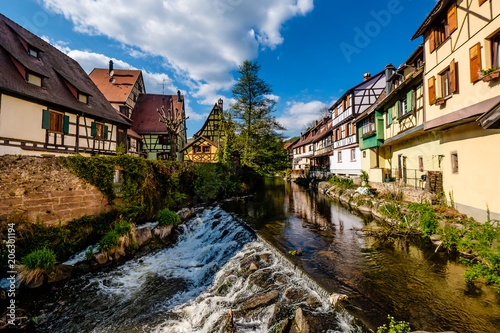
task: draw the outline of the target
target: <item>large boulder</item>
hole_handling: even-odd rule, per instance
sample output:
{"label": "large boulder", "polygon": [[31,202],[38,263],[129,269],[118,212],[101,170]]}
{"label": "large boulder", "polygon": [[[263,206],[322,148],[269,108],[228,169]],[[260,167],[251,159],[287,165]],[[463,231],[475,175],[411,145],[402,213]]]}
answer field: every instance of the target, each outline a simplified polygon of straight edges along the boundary
{"label": "large boulder", "polygon": [[70,278],[73,272],[74,268],[73,266],[60,264],[56,265],[53,271],[47,274],[47,283],[52,283],[64,280]]}
{"label": "large boulder", "polygon": [[323,314],[314,314],[308,311],[298,307],[295,314],[295,318],[296,324],[299,330],[303,333],[320,333],[330,331],[336,331],[337,326],[336,321],[334,317]]}
{"label": "large boulder", "polygon": [[173,226],[169,225],[170,226],[162,227],[156,227],[153,232],[153,234],[161,239],[163,239],[167,237],[171,234]]}
{"label": "large boulder", "polygon": [[149,241],[152,237],[152,233],[150,228],[148,227],[143,227],[145,228],[137,229],[135,231],[135,235],[136,241],[138,246],[141,246]]}

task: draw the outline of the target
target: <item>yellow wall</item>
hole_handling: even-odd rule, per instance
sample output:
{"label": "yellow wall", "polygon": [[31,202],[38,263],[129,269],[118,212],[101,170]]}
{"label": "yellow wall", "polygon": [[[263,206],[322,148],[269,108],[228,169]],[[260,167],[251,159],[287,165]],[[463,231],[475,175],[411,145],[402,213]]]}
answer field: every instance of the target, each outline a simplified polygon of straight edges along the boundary
{"label": "yellow wall", "polygon": [[46,108],[41,105],[29,102],[5,95],[1,95],[0,118],[0,137],[3,137],[28,140],[32,141],[45,142],[45,131],[42,127],[42,110]]}
{"label": "yellow wall", "polygon": [[[444,131],[442,148],[444,156],[443,163],[443,172],[444,188],[448,199],[450,199],[449,193],[451,192],[458,209],[480,221],[486,220],[487,205],[492,213],[492,218],[500,219],[500,178],[498,174],[500,163],[500,154],[497,153],[500,146],[500,130],[484,130],[475,123],[471,123]],[[459,169],[457,174],[452,173],[451,162],[451,152],[457,152]]]}
{"label": "yellow wall", "polygon": [[384,122],[385,132],[384,139],[387,140],[399,134],[412,128],[420,125],[424,123],[424,109],[423,86],[421,85],[416,88],[416,101],[414,101],[415,105],[415,113],[399,121],[393,104],[393,110],[392,112],[393,120],[392,124],[388,127],[387,119],[386,115],[388,111],[384,111]]}
{"label": "yellow wall", "polygon": [[[470,82],[470,72],[469,49],[479,41],[481,45],[481,59],[482,69],[491,68],[491,60],[489,56],[488,38],[500,30],[500,2],[495,0],[491,1],[494,15],[490,15],[490,1],[486,1],[480,8],[478,0],[458,0],[457,5],[458,29],[453,32],[447,40],[430,54],[429,41],[425,38],[425,53],[426,69],[424,84],[426,111],[426,121],[431,120],[500,95],[500,79],[489,83],[481,80],[474,83]],[[452,60],[456,61],[457,69],[458,91],[447,100],[445,106],[429,105],[428,86],[428,78],[436,76],[436,97],[441,97],[441,83],[438,75],[449,66]],[[466,15],[467,6],[470,6],[471,15]],[[480,16],[493,20],[487,22],[478,16]]]}

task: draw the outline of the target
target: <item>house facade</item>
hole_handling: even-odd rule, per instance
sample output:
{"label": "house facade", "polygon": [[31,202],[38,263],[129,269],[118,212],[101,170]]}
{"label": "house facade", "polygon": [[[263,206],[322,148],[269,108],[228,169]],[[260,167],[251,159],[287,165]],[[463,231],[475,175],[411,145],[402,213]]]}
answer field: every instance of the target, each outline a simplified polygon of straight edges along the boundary
{"label": "house facade", "polygon": [[496,106],[500,103],[500,82],[498,78],[500,27],[500,2],[488,0],[468,1],[448,1],[440,0],[412,38],[424,37],[424,56],[426,64],[424,74],[424,97],[425,109],[424,130],[440,137],[441,144],[435,151],[442,169],[444,190],[449,202],[454,202],[458,210],[484,222],[489,209],[492,218],[500,219],[500,201],[497,194],[500,182],[497,176],[497,166],[500,162],[500,157],[495,152],[500,143],[500,131],[494,126],[488,126],[488,119],[494,123]]}
{"label": "house facade", "polygon": [[312,131],[310,130],[304,133],[301,133],[300,137],[293,147],[293,151],[292,172],[299,174],[303,174],[308,173],[311,165],[311,160],[314,154],[314,147],[313,142]]}
{"label": "house facade", "polygon": [[215,163],[219,161],[219,150],[223,145],[225,141],[225,134],[223,130],[224,117],[223,114],[223,100],[219,99],[212,109],[201,129],[193,135],[193,141],[183,148],[181,152],[185,161],[190,161],[198,163]]}
{"label": "house facade", "polygon": [[313,156],[311,160],[310,176],[318,178],[330,178],[330,158],[333,154],[333,142],[332,119],[331,117],[327,117],[316,123],[312,130]]}
{"label": "house facade", "polygon": [[[131,124],[132,122],[131,118],[132,112],[135,107],[139,95],[146,92],[141,70],[133,70],[113,69],[113,60],[110,60],[108,69],[96,68],[88,75],[118,113],[122,117]],[[118,135],[123,137],[122,141],[126,143],[124,147],[127,153],[138,156],[141,152],[142,140],[141,136],[130,128],[125,132],[120,130]]]}
{"label": "house facade", "polygon": [[330,159],[330,173],[342,176],[351,176],[360,175],[362,170],[361,157],[358,138],[356,131],[354,120],[377,101],[385,88],[385,70],[372,77],[369,73],[365,74],[363,82],[350,89],[329,108],[332,115],[333,143],[334,151]]}
{"label": "house facade", "polygon": [[176,142],[175,155],[175,160],[182,161],[183,157],[181,151],[187,143],[186,132],[185,115],[184,96],[178,91],[177,95],[143,94],[139,95],[131,116],[132,124],[132,129],[142,137],[142,153],[146,155],[148,159],[162,159],[166,160],[171,158],[172,152],[171,134],[167,124],[160,120],[160,116],[159,112],[163,110],[168,119],[180,122],[180,125],[172,136]]}
{"label": "house facade", "polygon": [[117,146],[124,141],[119,132],[126,132],[130,125],[113,108],[78,63],[49,44],[0,14],[0,65],[1,69],[0,82],[0,154],[39,155],[51,153],[55,155],[80,153],[85,154],[115,154]]}

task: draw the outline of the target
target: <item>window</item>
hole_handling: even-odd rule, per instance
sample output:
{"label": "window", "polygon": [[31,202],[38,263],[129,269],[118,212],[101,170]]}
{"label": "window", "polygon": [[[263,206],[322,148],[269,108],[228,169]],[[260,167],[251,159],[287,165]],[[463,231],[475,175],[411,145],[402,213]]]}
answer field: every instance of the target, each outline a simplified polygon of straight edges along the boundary
{"label": "window", "polygon": [[170,141],[168,135],[160,135],[158,138],[158,143],[162,145],[169,145],[170,143]]}
{"label": "window", "polygon": [[500,66],[499,55],[500,57],[500,33],[498,33],[490,39],[491,45],[491,58],[492,64],[491,68],[499,68]]}
{"label": "window", "polygon": [[422,172],[424,171],[424,167],[423,156],[418,156],[419,171]]}
{"label": "window", "polygon": [[470,63],[470,73],[471,83],[473,83],[481,79],[481,71],[482,67],[481,62],[481,46],[479,42],[469,49]]}
{"label": "window", "polygon": [[130,110],[128,106],[121,105],[119,108],[120,108],[120,113],[121,113],[127,117],[130,117]]}
{"label": "window", "polygon": [[88,104],[88,95],[84,94],[85,93],[78,92],[78,101],[85,104]]}
{"label": "window", "polygon": [[392,117],[393,111],[392,113],[393,108],[392,107],[388,109],[386,115],[386,121],[387,127],[391,125],[393,121],[393,115]]}
{"label": "window", "polygon": [[362,125],[362,134],[363,136],[367,136],[373,134],[375,131],[375,114],[373,113],[368,117],[363,120]]}
{"label": "window", "polygon": [[345,138],[346,137],[346,133],[345,128],[346,130],[345,126],[341,126],[340,129],[340,134],[341,138]]}
{"label": "window", "polygon": [[340,151],[337,153],[338,157],[337,155],[338,159],[338,163],[342,163],[342,152]]}
{"label": "window", "polygon": [[354,149],[351,149],[351,155],[350,153],[351,157],[351,161],[354,161],[352,162],[356,161],[356,149],[352,148]]}
{"label": "window", "polygon": [[407,97],[403,97],[399,102],[400,103],[399,107],[400,113],[400,115],[404,115],[406,113],[408,108]]}
{"label": "window", "polygon": [[203,149],[203,153],[210,153],[210,146],[204,146],[202,147]]}
{"label": "window", "polygon": [[28,54],[34,57],[38,58],[39,54],[39,51],[31,46],[28,46]]}
{"label": "window", "polygon": [[96,122],[92,122],[91,127],[91,136],[96,139],[99,140],[103,140],[108,139],[108,126],[107,126],[102,123]]}
{"label": "window", "polygon": [[28,72],[27,71],[26,78],[26,82],[36,86],[41,87],[42,83],[42,77],[38,75]]}
{"label": "window", "polygon": [[435,78],[433,75],[428,81],[428,89],[429,105],[435,104],[434,103],[436,99],[436,93],[435,82]]}
{"label": "window", "polygon": [[457,29],[458,25],[456,10],[457,7],[456,4],[450,7],[446,15],[442,17],[430,32],[428,36],[430,51],[431,53],[440,45]]}
{"label": "window", "polygon": [[363,151],[363,158],[366,158],[366,151]]}
{"label": "window", "polygon": [[69,116],[65,116],[63,113],[54,111],[47,110],[43,110],[42,117],[42,128],[47,130],[51,132],[62,133],[66,134],[69,133]]}
{"label": "window", "polygon": [[202,150],[201,146],[193,146],[193,150],[195,154],[203,152],[202,151]]}
{"label": "window", "polygon": [[458,160],[458,153],[456,152],[452,152],[451,155],[451,163],[452,173],[454,174],[458,174],[459,169]]}
{"label": "window", "polygon": [[445,97],[451,94],[451,81],[450,70],[448,67],[441,75],[440,73],[441,83],[441,89],[442,97]]}

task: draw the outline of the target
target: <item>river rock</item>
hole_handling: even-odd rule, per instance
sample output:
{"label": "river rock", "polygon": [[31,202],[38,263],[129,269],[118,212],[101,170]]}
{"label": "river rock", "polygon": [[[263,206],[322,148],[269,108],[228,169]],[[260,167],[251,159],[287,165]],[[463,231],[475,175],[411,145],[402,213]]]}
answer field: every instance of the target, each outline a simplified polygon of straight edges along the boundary
{"label": "river rock", "polygon": [[285,291],[285,297],[291,301],[293,302],[297,302],[301,300],[304,296],[305,295],[305,291],[301,289],[295,288],[290,288]]}
{"label": "river rock", "polygon": [[47,283],[52,283],[70,278],[73,272],[74,268],[73,266],[72,266],[60,264],[54,267],[54,270],[47,275]]}
{"label": "river rock", "polygon": [[250,265],[249,269],[250,271],[254,271],[258,270],[258,267],[255,262],[252,262]]}
{"label": "river rock", "polygon": [[272,273],[273,273],[271,269],[266,269],[254,273],[250,276],[249,281],[250,284],[253,284],[263,289],[270,287],[273,283],[274,285],[274,281],[272,277]]}
{"label": "river rock", "polygon": [[318,308],[322,306],[322,303],[315,297],[308,297],[306,301],[307,306],[311,307],[312,308]]}
{"label": "river rock", "polygon": [[319,333],[326,332],[329,330],[335,331],[337,327],[335,318],[324,314],[316,315],[308,311],[301,308],[298,308],[295,313],[295,318],[296,324],[299,330],[303,333]]}
{"label": "river rock", "polygon": [[154,229],[153,234],[161,239],[163,239],[167,237],[171,234],[173,226],[169,225],[169,226],[162,227],[158,227]]}
{"label": "river rock", "polygon": [[184,208],[177,212],[182,222],[190,218],[194,213],[194,209],[186,208]]}
{"label": "river rock", "polygon": [[152,237],[151,229],[148,227],[146,227],[141,229],[135,230],[135,236],[137,243],[138,246],[141,246],[150,240]]}
{"label": "river rock", "polygon": [[36,288],[37,288],[43,285],[45,274],[38,274],[37,276],[27,283],[25,285],[26,287],[31,289]]}
{"label": "river rock", "polygon": [[121,257],[125,256],[127,247],[130,245],[130,238],[128,234],[127,235],[121,236],[118,241],[118,245],[111,249],[110,254],[113,258],[114,260],[118,260]]}
{"label": "river rock", "polygon": [[335,306],[339,301],[346,301],[348,300],[348,296],[342,294],[332,293],[329,299],[331,304]]}
{"label": "river rock", "polygon": [[246,312],[254,310],[260,307],[269,305],[279,297],[279,292],[275,290],[259,296],[254,297],[247,301],[242,304],[241,309]]}
{"label": "river rock", "polygon": [[100,265],[101,265],[105,264],[108,260],[109,258],[107,253],[102,251],[100,252],[95,254],[94,257],[95,261]]}

